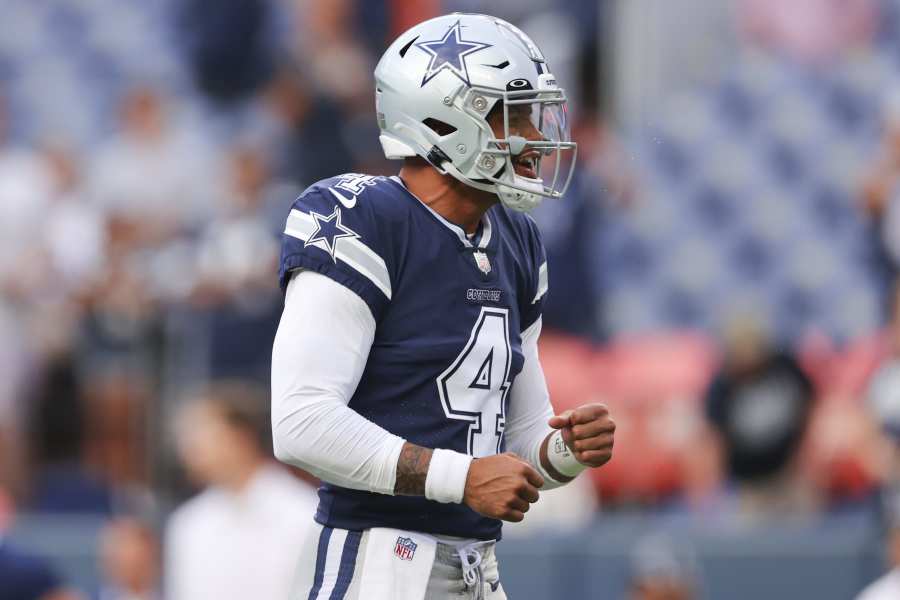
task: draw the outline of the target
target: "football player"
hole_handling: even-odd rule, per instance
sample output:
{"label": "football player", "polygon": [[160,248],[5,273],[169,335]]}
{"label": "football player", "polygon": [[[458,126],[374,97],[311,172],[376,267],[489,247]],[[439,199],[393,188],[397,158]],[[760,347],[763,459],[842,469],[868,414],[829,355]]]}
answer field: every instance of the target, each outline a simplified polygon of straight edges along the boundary
{"label": "football player", "polygon": [[485,15],[455,14],[428,20],[405,32],[388,48],[375,69],[376,109],[385,156],[404,161],[398,177],[346,174],[313,184],[292,206],[284,233],[280,272],[286,304],[273,348],[272,413],[275,453],[279,459],[312,472],[322,480],[313,539],[298,569],[294,599],[339,599],[504,598],[494,552],[503,521],[521,521],[541,490],[566,484],[585,468],[601,466],[611,458],[614,425],[605,406],[593,403],[554,416],[537,352],[542,302],[548,286],[545,252],[536,225],[523,211],[564,193],[574,166],[576,144],[569,139],[565,95],[536,45],[521,31],[505,21]]}

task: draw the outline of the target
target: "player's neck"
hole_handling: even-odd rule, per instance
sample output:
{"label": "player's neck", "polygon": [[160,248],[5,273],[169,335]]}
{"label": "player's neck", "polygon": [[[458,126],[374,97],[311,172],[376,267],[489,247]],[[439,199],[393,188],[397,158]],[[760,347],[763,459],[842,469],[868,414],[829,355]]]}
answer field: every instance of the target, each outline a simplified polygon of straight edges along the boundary
{"label": "player's neck", "polygon": [[447,175],[442,175],[423,160],[406,160],[399,174],[407,189],[421,201],[448,221],[459,226],[468,234],[475,234],[485,212],[498,201],[496,196],[490,193],[474,189]]}

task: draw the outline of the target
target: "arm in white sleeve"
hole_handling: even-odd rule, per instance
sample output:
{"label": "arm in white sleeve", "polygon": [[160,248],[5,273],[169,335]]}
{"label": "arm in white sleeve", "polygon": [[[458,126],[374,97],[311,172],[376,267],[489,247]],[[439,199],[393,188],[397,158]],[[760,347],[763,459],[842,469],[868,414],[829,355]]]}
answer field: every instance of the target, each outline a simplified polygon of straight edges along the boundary
{"label": "arm in white sleeve", "polygon": [[544,490],[559,487],[566,483],[555,480],[546,470],[540,461],[540,448],[545,438],[554,431],[548,424],[550,417],[554,415],[543,371],[538,356],[538,343],[543,320],[539,317],[532,325],[521,334],[521,344],[524,357],[524,364],[512,387],[505,429],[506,449],[519,455],[538,470],[545,478]]}
{"label": "arm in white sleeve", "polygon": [[344,487],[388,494],[394,494],[397,464],[404,440],[363,417],[347,406],[362,376],[375,333],[375,321],[366,303],[355,293],[324,275],[310,271],[301,271],[293,276],[287,287],[285,306],[274,342],[272,362],[272,425],[275,456],[281,461],[304,469],[323,480]]}

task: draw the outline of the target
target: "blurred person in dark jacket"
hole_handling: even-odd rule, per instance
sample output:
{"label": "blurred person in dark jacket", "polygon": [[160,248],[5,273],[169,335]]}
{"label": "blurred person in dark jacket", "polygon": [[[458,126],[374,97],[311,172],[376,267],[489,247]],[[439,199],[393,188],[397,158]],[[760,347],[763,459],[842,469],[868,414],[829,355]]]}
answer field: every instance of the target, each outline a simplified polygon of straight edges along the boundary
{"label": "blurred person in dark jacket", "polygon": [[80,596],[66,587],[61,577],[51,565],[43,559],[26,554],[14,547],[6,538],[5,534],[12,519],[13,506],[11,497],[0,487],[0,600],[81,600]]}
{"label": "blurred person in dark jacket", "polygon": [[29,405],[29,436],[31,447],[32,466],[35,470],[28,506],[30,511],[69,514],[111,514],[113,506],[113,491],[105,480],[85,466],[85,444],[87,436],[87,412],[81,379],[76,371],[74,356],[67,354],[61,354],[48,359]]}
{"label": "blurred person in dark jacket", "polygon": [[[199,88],[212,98],[224,102],[231,102],[247,96],[258,88],[270,73],[272,66],[273,42],[270,24],[276,4],[262,0],[233,0],[217,5],[215,10],[210,10],[210,5],[203,0],[184,0],[176,5],[180,34],[195,81]],[[239,45],[234,40],[242,40]]]}
{"label": "blurred person in dark jacket", "polygon": [[773,348],[759,324],[750,318],[733,321],[727,333],[724,363],[707,391],[706,402],[707,417],[721,439],[727,476],[736,487],[737,510],[747,516],[782,513],[806,512],[812,509],[814,500],[796,473],[795,460],[809,422],[813,398],[812,384],[792,356]]}
{"label": "blurred person in dark jacket", "polygon": [[341,132],[343,116],[339,107],[334,100],[319,94],[309,78],[294,65],[288,64],[281,66],[276,75],[265,91],[266,106],[285,131],[277,146],[274,168],[274,175],[304,186],[333,175],[338,165],[354,165],[350,149]]}

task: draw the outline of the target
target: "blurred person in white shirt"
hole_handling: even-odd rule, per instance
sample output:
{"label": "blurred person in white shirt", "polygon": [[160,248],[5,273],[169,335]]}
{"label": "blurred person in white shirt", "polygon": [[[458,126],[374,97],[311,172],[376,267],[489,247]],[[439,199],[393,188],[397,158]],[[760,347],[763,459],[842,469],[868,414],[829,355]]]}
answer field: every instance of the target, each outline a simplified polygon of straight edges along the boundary
{"label": "blurred person in white shirt", "polygon": [[214,385],[184,406],[177,416],[176,429],[178,452],[190,476],[207,488],[175,511],[169,522],[164,549],[167,600],[194,600],[201,598],[245,600],[249,598],[287,598],[308,528],[312,525],[316,502],[314,491],[271,461],[266,440],[270,439],[266,395],[250,385],[234,382],[223,382]]}
{"label": "blurred person in white shirt", "polygon": [[41,158],[33,149],[12,143],[7,137],[7,126],[8,118],[4,98],[0,94],[0,293],[17,295],[19,285],[16,268],[34,245],[53,193],[53,182],[50,170]]}
{"label": "blurred person in white shirt", "polygon": [[200,237],[197,250],[197,278],[193,292],[194,300],[202,304],[218,303],[245,292],[247,296],[259,298],[263,292],[278,293],[277,289],[271,280],[270,273],[277,268],[285,200],[296,197],[301,192],[285,182],[272,181],[266,154],[256,145],[245,142],[236,144],[227,155],[227,188],[223,192],[221,207],[206,225]]}
{"label": "blurred person in white shirt", "polygon": [[[49,179],[39,187],[47,189],[41,193],[42,198],[29,200],[31,209],[21,212],[20,217],[30,213],[24,220],[14,219],[9,227],[16,229],[14,235],[21,238],[17,250],[10,254],[6,274],[10,282],[7,289],[12,289],[14,296],[28,303],[27,310],[42,319],[58,321],[59,309],[71,304],[71,300],[99,278],[105,265],[106,223],[104,216],[83,194],[80,167],[73,149],[60,142],[55,142],[45,146],[33,157],[39,161],[36,173]],[[53,324],[57,329],[64,330],[72,326],[64,322]],[[47,309],[53,310],[56,314],[49,314]]]}
{"label": "blurred person in white shirt", "polygon": [[54,287],[61,288],[61,292],[76,292],[97,279],[105,265],[106,223],[104,216],[98,208],[87,201],[82,185],[82,167],[73,150],[61,144],[54,144],[45,148],[43,155],[54,176],[54,200],[42,227],[43,241],[54,279]]}
{"label": "blurred person in white shirt", "polygon": [[128,247],[154,247],[170,239],[186,228],[200,222],[209,211],[213,161],[212,152],[190,122],[175,124],[172,104],[166,101],[161,90],[146,85],[134,87],[124,95],[120,105],[121,117],[120,131],[100,146],[91,165],[89,191],[94,202],[113,219],[113,237]]}

